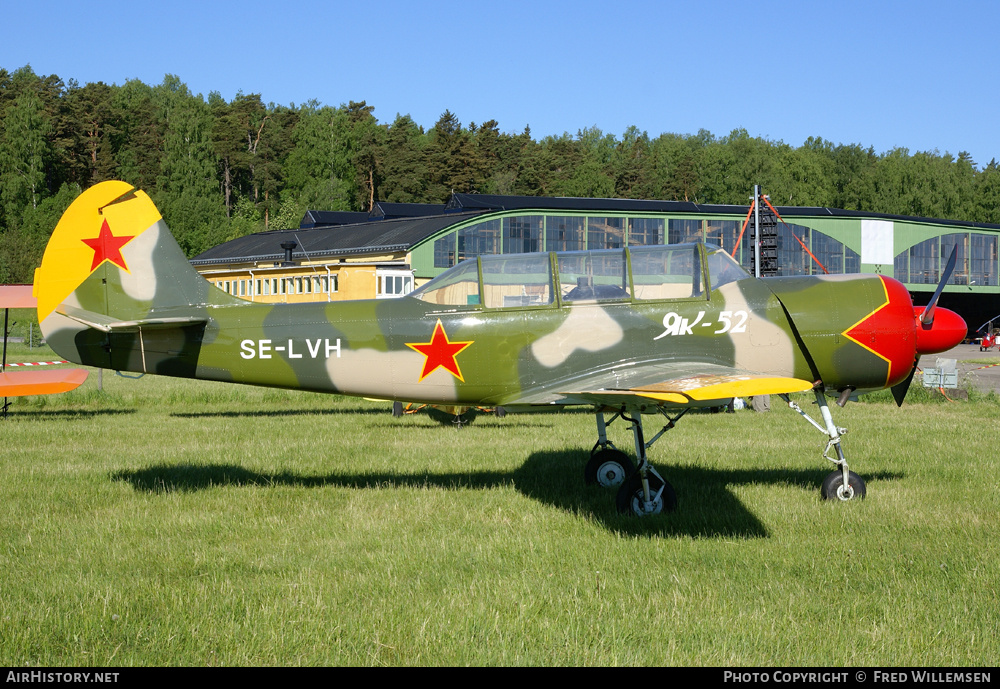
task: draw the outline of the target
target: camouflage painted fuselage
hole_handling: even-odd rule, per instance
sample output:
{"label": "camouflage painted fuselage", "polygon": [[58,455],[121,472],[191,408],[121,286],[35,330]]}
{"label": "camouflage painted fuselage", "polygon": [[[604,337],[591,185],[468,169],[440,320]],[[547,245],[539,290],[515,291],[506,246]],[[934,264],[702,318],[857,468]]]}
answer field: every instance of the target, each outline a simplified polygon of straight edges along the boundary
{"label": "camouflage painted fuselage", "polygon": [[[880,276],[841,276],[734,280],[712,289],[705,247],[695,247],[708,279],[702,293],[682,298],[566,301],[557,288],[549,304],[487,308],[478,303],[445,306],[414,298],[302,304],[259,304],[232,297],[204,281],[188,264],[158,214],[147,228],[144,219],[108,236],[107,256],[94,255],[92,268],[76,286],[71,275],[39,300],[43,331],[54,350],[77,363],[105,368],[418,402],[469,405],[515,405],[589,402],[579,391],[647,388],[690,371],[724,369],[808,381],[830,390],[884,388],[905,378],[913,364],[915,341],[912,304],[900,283]],[[74,241],[97,243],[99,220],[115,217],[102,206]],[[63,272],[48,253],[36,283],[36,294]],[[120,229],[132,215],[124,213],[115,221]]]}

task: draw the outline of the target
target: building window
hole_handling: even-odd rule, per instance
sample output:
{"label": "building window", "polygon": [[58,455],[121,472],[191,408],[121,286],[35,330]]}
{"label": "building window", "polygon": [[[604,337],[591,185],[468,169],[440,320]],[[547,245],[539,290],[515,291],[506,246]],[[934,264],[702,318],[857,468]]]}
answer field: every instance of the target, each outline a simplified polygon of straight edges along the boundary
{"label": "building window", "polygon": [[456,238],[455,233],[450,233],[434,241],[434,266],[437,268],[447,268],[455,265],[455,248]]}
{"label": "building window", "polygon": [[587,221],[588,231],[588,250],[615,249],[624,247],[625,223],[625,218],[603,217],[588,217]]}
{"label": "building window", "polygon": [[546,251],[576,251],[585,249],[586,236],[585,231],[585,218],[569,216],[551,216],[546,218]]}
{"label": "building window", "polygon": [[704,234],[706,244],[711,244],[719,247],[731,256],[733,256],[737,240],[740,240],[740,246],[734,257],[741,265],[749,265],[749,242],[746,234],[740,239],[740,232],[742,227],[742,222],[734,220],[723,220],[707,219],[705,223]]}
{"label": "building window", "polygon": [[894,263],[897,278],[909,283],[922,284],[936,284],[939,280],[938,265],[939,261],[940,237],[934,237],[910,247],[909,249],[896,256]]}
{"label": "building window", "polygon": [[527,253],[538,252],[541,247],[543,216],[518,216],[503,218],[503,253]]}
{"label": "building window", "polygon": [[702,239],[702,221],[690,219],[672,219],[668,221],[668,243],[671,244],[696,242]]}
{"label": "building window", "polygon": [[413,291],[414,283],[413,272],[408,270],[376,269],[377,295],[378,298],[394,298],[403,296]]}
{"label": "building window", "polygon": [[645,245],[662,245],[664,242],[664,220],[659,218],[629,218],[629,228],[628,240],[630,246]]}
{"label": "building window", "polygon": [[502,223],[500,219],[495,219],[475,224],[459,230],[456,234],[457,244],[457,260],[460,261],[480,255],[500,254],[501,250],[501,243]]}
{"label": "building window", "polygon": [[971,233],[971,242],[970,286],[998,286],[998,237],[990,235]]}

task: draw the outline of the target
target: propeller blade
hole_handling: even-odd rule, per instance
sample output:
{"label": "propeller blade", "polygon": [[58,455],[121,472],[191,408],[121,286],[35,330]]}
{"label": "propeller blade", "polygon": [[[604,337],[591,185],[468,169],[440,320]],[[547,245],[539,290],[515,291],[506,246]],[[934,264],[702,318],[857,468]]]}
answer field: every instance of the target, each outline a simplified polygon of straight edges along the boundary
{"label": "propeller blade", "polygon": [[954,270],[957,259],[957,244],[953,250],[945,268],[942,278],[937,288],[928,304],[925,308],[920,319],[922,324],[930,327],[933,323],[935,308],[945,285],[950,278]]}
{"label": "propeller blade", "polygon": [[898,407],[902,406],[904,400],[917,368],[917,364],[916,361],[907,378],[903,381],[897,384],[891,388],[892,393]]}

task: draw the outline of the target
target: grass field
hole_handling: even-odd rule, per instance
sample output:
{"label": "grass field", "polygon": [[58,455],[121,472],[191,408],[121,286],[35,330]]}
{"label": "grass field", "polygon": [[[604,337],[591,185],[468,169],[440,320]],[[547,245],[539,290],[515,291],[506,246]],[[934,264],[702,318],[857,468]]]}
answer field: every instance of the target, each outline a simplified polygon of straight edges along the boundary
{"label": "grass field", "polygon": [[[853,403],[834,411],[852,467],[868,481],[868,500],[843,504],[820,501],[819,484],[832,467],[820,457],[825,438],[788,409],[774,403],[770,414],[690,414],[652,448],[651,459],[678,491],[679,511],[643,520],[618,516],[611,492],[583,486],[582,467],[596,436],[592,413],[485,416],[458,431],[420,414],[393,419],[386,404],[346,398],[160,378],[123,379],[105,371],[100,393],[95,371],[82,389],[65,395],[19,400],[0,427],[0,665],[863,665],[993,665],[1000,654],[1000,546],[998,540],[1000,445],[996,396],[958,403]],[[19,348],[11,359],[46,360],[47,350]],[[617,422],[610,435],[623,449],[631,445],[627,427]],[[649,417],[648,435],[661,426]]]}

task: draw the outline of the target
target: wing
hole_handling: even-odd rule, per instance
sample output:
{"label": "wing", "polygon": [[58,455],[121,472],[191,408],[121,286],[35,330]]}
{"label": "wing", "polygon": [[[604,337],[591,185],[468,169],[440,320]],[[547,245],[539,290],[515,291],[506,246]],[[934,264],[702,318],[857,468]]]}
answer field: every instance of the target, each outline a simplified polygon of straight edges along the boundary
{"label": "wing", "polygon": [[666,407],[715,406],[735,397],[791,393],[811,390],[815,384],[811,381],[790,377],[785,377],[705,363],[672,363],[649,364],[626,372],[614,371],[597,375],[578,381],[579,385],[565,388],[560,392],[563,404],[588,403],[617,407],[622,406],[662,406]]}
{"label": "wing", "polygon": [[66,392],[79,386],[88,378],[88,371],[81,369],[67,369],[63,370],[1,372],[0,377],[0,396],[7,397],[14,397],[51,394]]}

